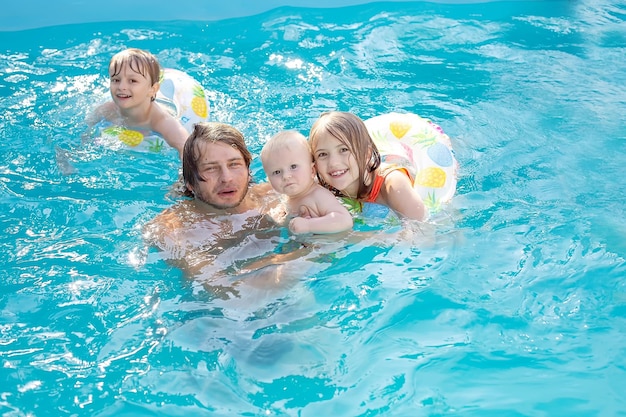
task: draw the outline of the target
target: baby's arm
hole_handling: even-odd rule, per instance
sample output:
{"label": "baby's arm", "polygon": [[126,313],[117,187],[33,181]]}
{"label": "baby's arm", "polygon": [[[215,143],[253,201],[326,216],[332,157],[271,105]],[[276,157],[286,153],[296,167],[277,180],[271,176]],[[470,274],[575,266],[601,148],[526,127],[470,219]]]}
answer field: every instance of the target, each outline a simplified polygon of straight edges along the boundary
{"label": "baby's arm", "polygon": [[[321,186],[317,186],[311,194],[300,205],[299,210],[300,216],[292,219],[289,224],[289,228],[292,233],[314,233],[318,234],[331,233],[336,233],[348,230],[353,227],[353,220],[351,215],[348,211],[331,192]],[[315,213],[320,214],[315,217]]]}
{"label": "baby's arm", "polygon": [[408,218],[423,221],[428,217],[428,211],[421,197],[414,188],[408,176],[400,170],[394,170],[387,175],[383,186],[385,202],[391,209]]}

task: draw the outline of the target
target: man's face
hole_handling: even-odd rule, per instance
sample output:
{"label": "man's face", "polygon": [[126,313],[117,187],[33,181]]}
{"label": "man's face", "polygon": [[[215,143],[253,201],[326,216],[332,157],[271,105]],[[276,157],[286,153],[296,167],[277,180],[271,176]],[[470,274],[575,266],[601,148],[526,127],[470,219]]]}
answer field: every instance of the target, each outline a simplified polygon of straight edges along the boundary
{"label": "man's face", "polygon": [[245,197],[248,189],[250,173],[243,157],[237,149],[227,144],[219,142],[201,144],[201,155],[198,165],[199,174],[204,180],[197,183],[196,187],[192,189],[196,199],[201,201],[217,209],[228,209],[238,207]]}

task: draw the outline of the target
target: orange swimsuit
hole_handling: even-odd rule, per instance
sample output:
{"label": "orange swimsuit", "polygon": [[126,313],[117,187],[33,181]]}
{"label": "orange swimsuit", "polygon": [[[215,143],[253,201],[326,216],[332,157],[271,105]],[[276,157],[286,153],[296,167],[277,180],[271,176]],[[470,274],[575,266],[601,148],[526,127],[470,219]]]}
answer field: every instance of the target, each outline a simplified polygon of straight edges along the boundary
{"label": "orange swimsuit", "polygon": [[369,203],[374,203],[376,200],[380,192],[380,190],[385,180],[387,175],[391,172],[395,170],[399,170],[403,172],[412,180],[412,179],[407,169],[398,167],[390,167],[384,170],[384,174],[376,174],[372,188],[369,195],[365,201]]}

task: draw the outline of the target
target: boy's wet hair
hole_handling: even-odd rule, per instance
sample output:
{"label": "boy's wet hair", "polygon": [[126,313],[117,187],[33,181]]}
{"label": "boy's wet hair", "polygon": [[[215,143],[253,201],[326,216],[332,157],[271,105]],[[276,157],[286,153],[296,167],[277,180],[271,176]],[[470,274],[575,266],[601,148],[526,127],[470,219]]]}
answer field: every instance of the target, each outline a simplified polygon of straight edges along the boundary
{"label": "boy's wet hair", "polygon": [[151,82],[151,86],[160,81],[161,68],[159,63],[154,55],[147,51],[135,48],[129,48],[118,53],[111,58],[109,65],[109,73],[110,77],[118,75],[124,66],[128,65],[131,70],[146,77]]}
{"label": "boy's wet hair", "polygon": [[243,158],[249,172],[252,156],[245,143],[244,136],[239,130],[232,126],[224,123],[214,122],[201,122],[194,125],[194,130],[188,138],[183,149],[182,162],[183,179],[186,187],[185,186],[184,196],[193,197],[193,193],[189,188],[197,188],[199,182],[203,182],[206,180],[199,174],[199,164],[202,153],[201,145],[220,142],[230,146],[239,151]]}
{"label": "boy's wet hair", "polygon": [[[364,199],[368,197],[372,189],[374,176],[373,173],[381,164],[381,157],[379,152],[369,133],[365,124],[359,117],[352,113],[346,112],[333,111],[323,113],[320,117],[313,125],[310,131],[309,137],[310,147],[312,149],[314,159],[319,135],[323,132],[326,132],[338,140],[347,147],[356,161],[359,169],[359,175],[360,180],[356,199]],[[341,192],[328,184],[326,184],[318,173],[318,179],[322,185],[329,189],[339,196],[344,196]]]}

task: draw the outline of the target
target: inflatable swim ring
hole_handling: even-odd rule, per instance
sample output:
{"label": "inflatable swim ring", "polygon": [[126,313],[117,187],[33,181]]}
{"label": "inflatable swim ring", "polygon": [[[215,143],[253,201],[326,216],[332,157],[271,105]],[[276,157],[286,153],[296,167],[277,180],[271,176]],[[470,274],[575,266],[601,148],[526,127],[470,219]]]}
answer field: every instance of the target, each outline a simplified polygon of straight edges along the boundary
{"label": "inflatable swim ring", "polygon": [[407,170],[416,190],[418,191],[430,213],[433,214],[441,210],[442,205],[452,198],[456,190],[458,164],[455,158],[450,139],[439,126],[429,120],[412,113],[388,113],[365,120],[368,130],[380,153],[383,167],[402,168]]}
{"label": "inflatable swim ring", "polygon": [[[179,70],[167,68],[161,71],[160,88],[155,101],[165,108],[184,126],[188,133],[192,132],[194,124],[202,121],[206,121],[209,113],[209,105],[206,92],[200,83],[184,72]],[[155,132],[143,129],[135,129],[117,125],[106,120],[102,120],[94,126],[94,136],[100,136],[106,141],[122,143],[136,150],[155,152],[160,152],[167,148],[165,140]]]}
{"label": "inflatable swim ring", "polygon": [[160,82],[160,88],[156,100],[160,104],[170,109],[174,117],[178,119],[190,134],[193,130],[194,124],[206,120],[208,116],[209,109],[209,105],[206,92],[200,83],[186,73],[178,70],[167,68],[163,70]]}

